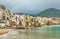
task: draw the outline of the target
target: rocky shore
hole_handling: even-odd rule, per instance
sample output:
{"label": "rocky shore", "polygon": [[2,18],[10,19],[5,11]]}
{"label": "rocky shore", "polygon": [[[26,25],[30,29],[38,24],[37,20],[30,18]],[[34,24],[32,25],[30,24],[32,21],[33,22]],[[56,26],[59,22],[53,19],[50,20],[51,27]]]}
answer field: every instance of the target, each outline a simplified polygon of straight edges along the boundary
{"label": "rocky shore", "polygon": [[0,29],[0,35],[7,33],[10,31],[15,30],[13,29]]}

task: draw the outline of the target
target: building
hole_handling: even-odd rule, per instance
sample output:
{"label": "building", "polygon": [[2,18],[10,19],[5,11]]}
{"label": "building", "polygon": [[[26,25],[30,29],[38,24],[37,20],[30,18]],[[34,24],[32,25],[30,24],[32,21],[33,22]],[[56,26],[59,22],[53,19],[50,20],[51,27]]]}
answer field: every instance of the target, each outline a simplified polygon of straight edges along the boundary
{"label": "building", "polygon": [[21,15],[20,18],[21,22],[23,27],[26,27],[26,15]]}
{"label": "building", "polygon": [[10,24],[9,20],[0,20],[0,27],[5,27],[10,26]]}
{"label": "building", "polygon": [[11,18],[11,12],[9,10],[5,10],[5,18],[6,20],[10,20]]}
{"label": "building", "polygon": [[0,5],[0,19],[5,19],[5,7],[2,5]]}

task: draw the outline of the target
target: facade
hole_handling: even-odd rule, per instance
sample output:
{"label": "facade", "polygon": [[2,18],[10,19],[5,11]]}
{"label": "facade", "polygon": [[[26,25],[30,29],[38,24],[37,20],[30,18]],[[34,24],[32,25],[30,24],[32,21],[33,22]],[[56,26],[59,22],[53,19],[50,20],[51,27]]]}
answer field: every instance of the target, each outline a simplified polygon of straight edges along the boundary
{"label": "facade", "polygon": [[10,10],[5,10],[5,7],[1,5],[0,8],[0,26],[14,26],[18,27],[16,26],[27,27],[35,27],[40,26],[51,25],[55,23],[56,24],[60,24],[60,19],[58,20],[59,19],[55,19],[44,17],[35,17],[23,14],[14,14],[9,11]]}
{"label": "facade", "polygon": [[24,27],[26,26],[26,15],[21,15],[20,18],[23,28]]}
{"label": "facade", "polygon": [[9,10],[5,10],[5,15],[6,13],[5,18],[6,20],[10,20],[11,18],[11,12]]}
{"label": "facade", "polygon": [[5,17],[5,11],[1,6],[0,8],[0,19],[5,19],[4,15]]}
{"label": "facade", "polygon": [[10,26],[10,24],[9,20],[0,20],[0,27],[3,27]]}

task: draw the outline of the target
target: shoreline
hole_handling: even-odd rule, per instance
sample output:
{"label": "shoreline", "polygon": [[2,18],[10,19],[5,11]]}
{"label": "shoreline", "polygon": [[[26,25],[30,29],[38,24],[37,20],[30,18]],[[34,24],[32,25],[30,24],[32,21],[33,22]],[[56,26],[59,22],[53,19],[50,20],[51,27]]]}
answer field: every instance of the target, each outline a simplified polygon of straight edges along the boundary
{"label": "shoreline", "polygon": [[[2,35],[9,32],[9,31],[20,30],[18,29],[0,29],[0,35]],[[49,26],[45,25],[47,26],[43,26],[40,28],[45,27],[54,27],[57,26],[55,27],[59,26],[60,26],[60,25],[51,25]],[[26,30],[24,29],[19,29],[22,30]],[[35,28],[35,27],[34,26],[34,28]]]}
{"label": "shoreline", "polygon": [[13,31],[15,29],[0,29],[0,35],[2,35],[9,32],[9,31]]}
{"label": "shoreline", "polygon": [[60,26],[60,25],[48,25],[50,26],[47,25],[45,26],[41,26],[44,27],[51,27]]}

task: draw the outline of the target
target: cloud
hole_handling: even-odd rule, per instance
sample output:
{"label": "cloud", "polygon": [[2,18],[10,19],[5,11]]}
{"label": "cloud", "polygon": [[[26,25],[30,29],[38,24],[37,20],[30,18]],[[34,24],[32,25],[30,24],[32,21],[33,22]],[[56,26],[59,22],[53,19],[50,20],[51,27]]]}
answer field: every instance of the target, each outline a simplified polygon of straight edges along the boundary
{"label": "cloud", "polygon": [[60,9],[60,0],[0,0],[0,3],[6,6],[6,8],[11,10],[13,12],[17,12],[28,13],[32,14],[33,13],[34,14],[42,11],[48,8],[55,8]]}

